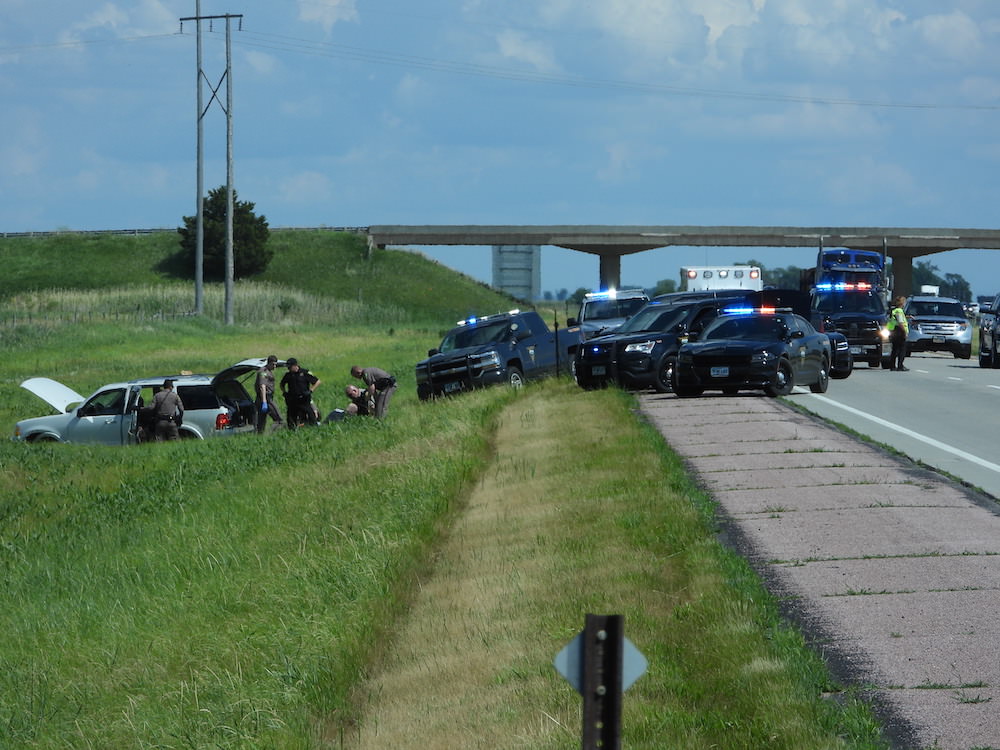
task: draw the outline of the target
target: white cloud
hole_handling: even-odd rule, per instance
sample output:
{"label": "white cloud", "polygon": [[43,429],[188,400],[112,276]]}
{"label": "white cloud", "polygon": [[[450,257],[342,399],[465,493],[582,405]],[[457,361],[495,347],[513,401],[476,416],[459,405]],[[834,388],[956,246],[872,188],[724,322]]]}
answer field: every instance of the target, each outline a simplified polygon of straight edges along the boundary
{"label": "white cloud", "polygon": [[963,12],[957,10],[945,15],[930,15],[917,20],[914,24],[927,44],[955,60],[964,61],[976,58],[983,50],[983,41],[977,24]]}
{"label": "white cloud", "polygon": [[273,55],[254,50],[243,52],[246,62],[254,72],[264,75],[272,73],[277,67],[277,60]]}
{"label": "white cloud", "polygon": [[76,42],[86,37],[88,33],[97,30],[107,30],[120,37],[167,33],[176,29],[177,15],[165,7],[161,0],[140,0],[135,6],[125,10],[118,4],[108,1],[85,16],[83,20],[74,23],[60,34],[61,42]]}
{"label": "white cloud", "polygon": [[299,14],[299,19],[307,23],[317,23],[328,33],[338,21],[357,21],[359,18],[356,6],[355,0],[298,0]]}
{"label": "white cloud", "polygon": [[428,87],[424,79],[412,73],[408,72],[401,77],[396,87],[396,100],[402,104],[407,105],[419,104],[425,101],[428,96]]}
{"label": "white cloud", "polygon": [[552,72],[558,69],[551,48],[546,44],[530,39],[522,32],[511,30],[506,30],[497,35],[496,39],[501,56],[507,59],[525,63],[537,70],[547,72]]}

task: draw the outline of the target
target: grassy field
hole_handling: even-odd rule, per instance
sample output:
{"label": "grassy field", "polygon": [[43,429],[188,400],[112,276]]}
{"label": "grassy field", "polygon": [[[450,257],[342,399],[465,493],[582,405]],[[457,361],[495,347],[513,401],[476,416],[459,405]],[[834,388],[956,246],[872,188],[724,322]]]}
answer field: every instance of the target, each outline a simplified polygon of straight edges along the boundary
{"label": "grassy field", "polygon": [[[501,388],[434,403],[417,402],[411,368],[455,318],[469,311],[503,309],[511,300],[409,253],[366,256],[356,238],[319,235],[286,246],[265,279],[237,285],[248,306],[230,328],[211,316],[159,315],[142,300],[184,298],[184,283],[160,271],[172,251],[158,239],[127,238],[129,261],[96,246],[89,263],[63,259],[87,248],[0,241],[0,256],[9,267],[45,255],[50,271],[14,272],[0,299],[0,335],[7,356],[0,372],[0,420],[10,429],[16,419],[46,413],[43,405],[16,385],[27,376],[49,375],[84,393],[116,378],[190,370],[212,372],[251,355],[296,356],[324,380],[316,396],[324,411],[339,404],[351,363],[375,364],[396,372],[401,387],[386,421],[358,420],[272,435],[122,448],[0,442],[0,633],[0,748],[102,748],[579,747],[579,699],[551,666],[552,657],[581,628],[586,611],[625,614],[628,637],[648,656],[651,668],[625,696],[624,748],[882,748],[868,709],[829,679],[823,664],[778,617],[777,608],[743,561],[716,543],[712,503],[694,487],[661,437],[634,417],[631,397],[615,391],[584,393],[565,380],[530,386],[517,394]],[[108,283],[72,284],[83,271]]]}

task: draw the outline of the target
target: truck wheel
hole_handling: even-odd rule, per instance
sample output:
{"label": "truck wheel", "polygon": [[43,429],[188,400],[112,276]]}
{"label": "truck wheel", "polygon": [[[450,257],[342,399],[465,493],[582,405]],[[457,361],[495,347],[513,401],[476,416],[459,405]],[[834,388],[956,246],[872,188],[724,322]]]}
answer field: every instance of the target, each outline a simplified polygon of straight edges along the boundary
{"label": "truck wheel", "polygon": [[511,366],[508,370],[507,377],[507,381],[510,386],[514,388],[521,388],[524,384],[524,377],[521,371],[516,367]]}
{"label": "truck wheel", "polygon": [[768,396],[776,397],[789,395],[794,387],[794,373],[789,362],[786,360],[779,361],[777,370],[774,381],[764,389]]}
{"label": "truck wheel", "polygon": [[965,359],[971,359],[971,344],[969,345],[962,346],[957,350],[953,352],[954,358]]}
{"label": "truck wheel", "polygon": [[676,365],[676,356],[666,356],[661,362],[657,370],[654,386],[655,390],[660,393],[669,393],[673,391],[674,370]]}
{"label": "truck wheel", "polygon": [[984,352],[981,347],[978,359],[980,368],[992,368],[992,353],[988,350]]}

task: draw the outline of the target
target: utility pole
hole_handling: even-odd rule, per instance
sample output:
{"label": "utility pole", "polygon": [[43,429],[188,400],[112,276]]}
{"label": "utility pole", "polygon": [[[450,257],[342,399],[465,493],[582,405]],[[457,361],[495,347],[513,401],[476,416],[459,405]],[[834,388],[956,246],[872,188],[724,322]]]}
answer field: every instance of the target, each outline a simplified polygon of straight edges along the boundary
{"label": "utility pole", "polygon": [[196,202],[197,208],[196,223],[195,286],[195,313],[200,316],[204,311],[203,267],[204,259],[204,167],[203,144],[203,97],[202,80],[203,74],[200,0],[196,0],[196,54],[197,62],[196,81],[197,89],[196,106],[197,133]]}
{"label": "utility pole", "polygon": [[[212,101],[217,101],[225,112],[227,123],[227,212],[225,274],[225,324],[231,326],[234,322],[233,306],[234,307],[233,198],[232,93],[231,19],[239,18],[242,25],[242,14],[230,14],[202,16],[200,12],[200,0],[196,0],[196,16],[179,19],[183,27],[183,21],[195,21],[197,32],[197,196],[195,290],[195,307],[198,314],[203,313],[203,261],[204,257],[203,196],[203,119]],[[226,19],[226,71],[217,85],[211,87],[212,95],[208,105],[204,107],[202,97],[202,81],[207,79],[203,71],[202,54],[201,20]],[[226,103],[222,104],[217,95],[223,80],[226,82]]]}

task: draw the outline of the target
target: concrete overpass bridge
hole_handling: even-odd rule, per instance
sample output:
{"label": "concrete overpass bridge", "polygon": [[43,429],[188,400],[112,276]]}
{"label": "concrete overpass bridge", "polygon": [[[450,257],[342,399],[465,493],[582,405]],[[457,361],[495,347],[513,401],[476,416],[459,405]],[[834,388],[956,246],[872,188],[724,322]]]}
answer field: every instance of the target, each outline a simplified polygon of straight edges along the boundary
{"label": "concrete overpass bridge", "polygon": [[[884,243],[893,268],[895,294],[912,294],[912,267],[914,258],[955,249],[1000,249],[1000,230],[944,228],[846,227],[656,226],[568,225],[377,225],[368,227],[368,243],[375,247],[422,245],[427,246],[450,245],[547,245],[565,248],[599,256],[599,288],[619,287],[621,256],[666,247],[727,247],[806,248],[817,249],[821,238],[824,246],[881,251]],[[813,255],[802,266],[813,266]]]}

